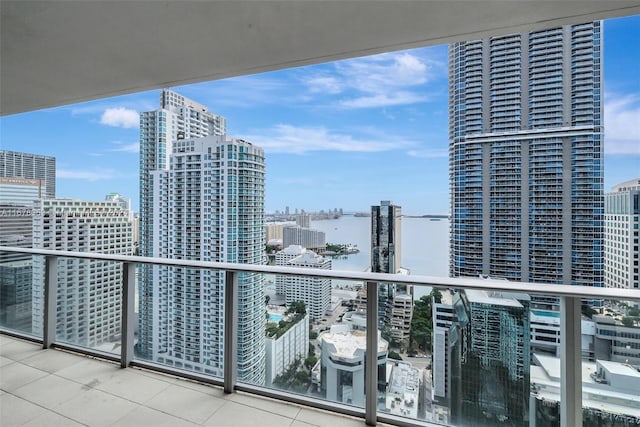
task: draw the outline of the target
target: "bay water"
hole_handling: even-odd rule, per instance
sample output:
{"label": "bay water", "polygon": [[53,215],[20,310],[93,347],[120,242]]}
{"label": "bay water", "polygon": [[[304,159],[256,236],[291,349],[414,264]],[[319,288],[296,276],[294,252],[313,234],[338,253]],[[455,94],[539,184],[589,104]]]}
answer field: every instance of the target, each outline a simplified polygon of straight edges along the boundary
{"label": "bay water", "polygon": [[[419,275],[448,277],[449,257],[449,221],[445,219],[403,217],[401,221],[401,266],[409,270],[411,275]],[[336,244],[345,244],[356,246],[360,251],[359,253],[332,258],[332,270],[365,271],[370,267],[371,227],[371,218],[345,215],[336,219],[311,221],[311,228],[325,232],[327,243]],[[418,299],[430,292],[430,287],[414,287],[414,298]]]}

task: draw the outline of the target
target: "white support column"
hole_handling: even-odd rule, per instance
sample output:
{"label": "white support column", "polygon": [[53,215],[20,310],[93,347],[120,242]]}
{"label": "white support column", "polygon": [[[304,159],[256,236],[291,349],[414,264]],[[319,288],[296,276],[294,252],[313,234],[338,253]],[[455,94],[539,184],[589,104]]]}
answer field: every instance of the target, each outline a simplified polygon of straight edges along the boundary
{"label": "white support column", "polygon": [[45,256],[45,263],[44,302],[43,335],[43,348],[47,349],[55,342],[56,336],[57,293],[57,256]]}
{"label": "white support column", "polygon": [[560,297],[561,309],[561,333],[560,337],[561,353],[561,390],[560,413],[560,427],[582,427],[582,375],[581,342],[581,299],[577,297]]}
{"label": "white support column", "polygon": [[365,421],[367,425],[375,426],[377,422],[377,392],[378,374],[377,370],[378,366],[377,360],[378,352],[378,282],[366,282],[367,298],[366,325],[367,325],[366,336],[365,367]]}
{"label": "white support column", "polygon": [[134,355],[135,312],[135,278],[136,264],[134,263],[126,262],[122,264],[121,318],[121,368],[126,368],[133,359]]}
{"label": "white support column", "polygon": [[237,345],[238,341],[237,337],[238,333],[237,317],[238,309],[237,305],[238,297],[238,272],[225,271],[224,320],[224,380],[224,393],[233,393],[237,380]]}

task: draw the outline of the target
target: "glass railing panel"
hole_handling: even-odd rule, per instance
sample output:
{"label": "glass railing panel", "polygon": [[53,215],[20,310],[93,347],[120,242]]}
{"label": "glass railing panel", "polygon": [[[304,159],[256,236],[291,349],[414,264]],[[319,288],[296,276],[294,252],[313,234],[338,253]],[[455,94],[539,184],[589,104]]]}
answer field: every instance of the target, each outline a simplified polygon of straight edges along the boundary
{"label": "glass railing panel", "polygon": [[[555,329],[559,332],[559,318],[557,299],[534,297],[521,293],[497,292],[476,290],[458,291],[432,287],[427,294],[414,301],[410,338],[401,344],[393,343],[390,348],[390,355],[384,392],[379,391],[378,412],[380,416],[388,415],[440,424],[461,426],[528,425],[530,412],[532,359],[531,333],[533,313],[541,314],[543,308],[548,309]],[[557,345],[557,337],[551,338]],[[385,406],[381,403],[384,395]]]}
{"label": "glass railing panel", "polygon": [[135,356],[138,360],[147,361],[173,368],[223,379],[224,321],[224,272],[197,268],[139,265],[137,271],[137,311],[138,321],[136,331]]}
{"label": "glass railing panel", "polygon": [[587,427],[604,425],[625,427],[640,425],[640,399],[639,395],[640,385],[640,301],[597,300],[593,308],[583,306],[583,314],[581,322],[582,334],[582,408],[583,425]]}
{"label": "glass railing panel", "polygon": [[[256,368],[257,374],[251,378],[238,376],[239,382],[260,386],[276,391],[291,393],[331,402],[362,408],[365,404],[364,363],[366,348],[366,314],[358,309],[358,299],[362,302],[362,282],[339,281],[339,285],[333,285],[330,279],[296,276],[266,275],[264,285],[264,303],[260,308],[262,319],[262,336],[247,344],[253,348],[264,345],[262,352],[262,366]],[[239,326],[238,334],[240,343],[243,330]],[[243,351],[241,343],[238,353],[239,358]]]}
{"label": "glass railing panel", "polygon": [[44,287],[44,276],[34,276],[34,265],[44,264],[44,257],[35,255],[4,252],[0,252],[0,328],[27,334],[42,338],[42,317],[37,315],[43,309],[40,303],[34,311],[34,303],[40,302]]}
{"label": "glass railing panel", "polygon": [[[57,301],[56,310],[55,341],[120,355],[121,334],[122,262],[57,257]],[[44,258],[42,263],[33,268],[44,274]]]}

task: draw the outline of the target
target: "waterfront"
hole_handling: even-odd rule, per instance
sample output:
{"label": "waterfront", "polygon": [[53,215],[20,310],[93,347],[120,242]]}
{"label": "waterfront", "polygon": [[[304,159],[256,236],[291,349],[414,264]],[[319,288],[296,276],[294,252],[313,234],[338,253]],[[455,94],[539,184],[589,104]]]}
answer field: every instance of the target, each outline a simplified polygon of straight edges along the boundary
{"label": "waterfront", "polygon": [[[435,220],[428,218],[418,218],[402,217],[401,246],[402,267],[407,268],[412,275],[420,275],[448,277],[449,250],[449,221],[445,219]],[[361,252],[355,254],[333,258],[332,270],[366,271],[370,264],[370,217],[357,217],[346,215],[336,219],[311,221],[311,228],[317,229],[326,233],[326,243],[347,244],[356,246]],[[416,298],[428,293],[428,288],[414,290]]]}

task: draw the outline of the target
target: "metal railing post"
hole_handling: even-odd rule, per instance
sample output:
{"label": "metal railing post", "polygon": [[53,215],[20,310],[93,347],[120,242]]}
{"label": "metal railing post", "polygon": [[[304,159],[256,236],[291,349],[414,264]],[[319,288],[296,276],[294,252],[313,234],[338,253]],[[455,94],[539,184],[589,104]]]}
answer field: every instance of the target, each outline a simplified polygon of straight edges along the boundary
{"label": "metal railing post", "polygon": [[560,334],[561,356],[561,388],[560,411],[560,427],[581,427],[583,423],[582,418],[582,370],[581,347],[581,299],[577,297],[560,297],[561,309],[561,329]]}
{"label": "metal railing post", "polygon": [[366,340],[365,363],[365,421],[367,425],[375,426],[377,422],[377,405],[378,359],[378,282],[366,281],[366,287],[367,293]]}
{"label": "metal railing post", "polygon": [[224,365],[224,393],[233,393],[237,380],[237,363],[238,327],[237,323],[238,303],[238,272],[226,271],[225,276],[224,301]]}
{"label": "metal railing post", "polygon": [[134,355],[135,312],[135,279],[136,263],[124,262],[122,265],[122,283],[121,306],[121,368],[126,368],[133,359]]}
{"label": "metal railing post", "polygon": [[57,293],[57,256],[45,256],[44,298],[43,323],[43,349],[47,349],[55,342],[56,336]]}

